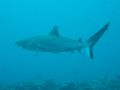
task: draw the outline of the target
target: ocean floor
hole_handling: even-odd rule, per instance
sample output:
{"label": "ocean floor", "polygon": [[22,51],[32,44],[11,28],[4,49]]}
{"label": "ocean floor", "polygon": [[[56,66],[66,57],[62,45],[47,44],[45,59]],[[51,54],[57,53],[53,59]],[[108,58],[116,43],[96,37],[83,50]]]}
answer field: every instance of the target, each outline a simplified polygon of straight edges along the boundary
{"label": "ocean floor", "polygon": [[117,76],[111,79],[104,79],[95,81],[80,83],[82,82],[70,82],[60,83],[56,82],[53,80],[42,80],[38,78],[34,80],[35,79],[26,81],[19,83],[18,83],[14,85],[0,85],[0,90],[120,90],[120,75]]}

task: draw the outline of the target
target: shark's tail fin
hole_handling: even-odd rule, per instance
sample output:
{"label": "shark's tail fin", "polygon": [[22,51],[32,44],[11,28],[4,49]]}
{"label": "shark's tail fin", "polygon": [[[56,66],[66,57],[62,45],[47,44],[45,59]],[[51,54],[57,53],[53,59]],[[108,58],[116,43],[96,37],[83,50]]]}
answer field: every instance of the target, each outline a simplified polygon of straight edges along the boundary
{"label": "shark's tail fin", "polygon": [[101,29],[99,30],[101,31],[99,31],[89,38],[84,45],[84,49],[85,48],[88,55],[92,60],[94,56],[93,55],[93,49],[92,51],[93,47],[96,43],[101,37],[108,28],[110,23],[108,23]]}

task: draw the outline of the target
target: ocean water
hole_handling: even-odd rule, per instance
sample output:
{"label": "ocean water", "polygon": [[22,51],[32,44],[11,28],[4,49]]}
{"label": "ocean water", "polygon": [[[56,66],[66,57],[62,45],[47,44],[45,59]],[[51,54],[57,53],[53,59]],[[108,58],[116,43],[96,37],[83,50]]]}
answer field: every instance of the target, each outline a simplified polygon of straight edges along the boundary
{"label": "ocean water", "polygon": [[[66,82],[73,81],[77,82],[97,80],[104,78],[109,78],[114,77],[120,74],[120,34],[119,36],[120,30],[120,0],[1,0],[0,3],[0,84],[15,84],[23,81],[30,80],[34,78],[39,77],[46,79],[51,79],[57,82]],[[40,35],[47,35],[51,30],[54,25],[58,25],[60,35],[66,37],[76,40],[82,37],[82,41],[85,41],[96,32],[102,28],[107,22],[110,22],[110,26],[109,29],[97,43],[94,48],[94,59],[92,60],[87,56],[84,49],[80,53],[76,52],[72,53],[66,52],[56,54],[45,52],[47,53],[40,52],[38,56],[35,56],[35,53],[33,52],[22,49],[16,46],[15,42],[29,37]]]}

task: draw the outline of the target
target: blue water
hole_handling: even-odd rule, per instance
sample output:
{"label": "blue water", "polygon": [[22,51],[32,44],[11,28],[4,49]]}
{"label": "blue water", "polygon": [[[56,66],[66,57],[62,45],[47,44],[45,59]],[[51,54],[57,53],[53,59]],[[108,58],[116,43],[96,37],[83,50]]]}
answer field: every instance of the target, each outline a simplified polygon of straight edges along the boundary
{"label": "blue water", "polygon": [[[109,77],[113,77],[120,74],[120,39],[120,34],[119,36],[120,30],[120,0],[1,0],[0,3],[0,84],[5,84],[16,83],[31,79],[40,76],[47,79],[53,79],[60,82],[69,81],[82,81],[97,80],[103,78]],[[40,35],[47,35],[55,24],[59,26],[59,31],[61,35],[67,37],[77,40],[81,37],[84,42],[92,35],[105,25],[107,22],[111,22],[109,29],[94,47],[94,59],[92,60],[87,56],[84,50],[80,53],[77,52],[73,53],[62,53],[58,54],[48,53],[44,53],[40,52],[38,56],[35,56],[33,52],[22,49],[15,45],[15,42],[29,37]]]}

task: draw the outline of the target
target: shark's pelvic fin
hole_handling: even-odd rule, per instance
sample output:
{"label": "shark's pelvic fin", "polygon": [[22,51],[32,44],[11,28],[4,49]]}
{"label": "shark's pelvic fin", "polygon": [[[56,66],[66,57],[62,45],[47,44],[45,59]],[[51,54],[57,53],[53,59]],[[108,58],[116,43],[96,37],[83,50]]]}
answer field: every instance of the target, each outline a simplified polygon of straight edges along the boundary
{"label": "shark's pelvic fin", "polygon": [[82,42],[82,39],[80,38],[77,40],[80,42]]}
{"label": "shark's pelvic fin", "polygon": [[59,26],[55,25],[49,34],[52,35],[56,36],[60,36],[58,29],[58,27]]}
{"label": "shark's pelvic fin", "polygon": [[92,50],[94,45],[96,44],[96,43],[101,37],[108,28],[110,23],[108,23],[101,29],[99,30],[101,31],[99,31],[93,35],[93,36],[88,39],[84,46],[88,55],[91,59],[94,57],[93,54],[93,50]]}

